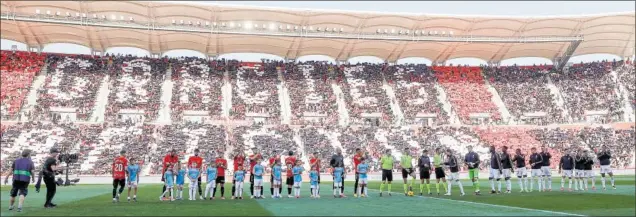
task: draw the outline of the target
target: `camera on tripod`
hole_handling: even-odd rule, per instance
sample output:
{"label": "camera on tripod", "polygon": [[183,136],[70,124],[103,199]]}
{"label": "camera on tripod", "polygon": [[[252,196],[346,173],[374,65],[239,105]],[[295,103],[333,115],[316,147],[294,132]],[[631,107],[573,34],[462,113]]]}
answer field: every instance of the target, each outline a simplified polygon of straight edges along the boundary
{"label": "camera on tripod", "polygon": [[78,162],[79,157],[78,154],[60,154],[59,156],[59,160],[62,162],[67,163],[67,164],[74,163]]}
{"label": "camera on tripod", "polygon": [[[77,154],[70,154],[66,153],[64,154],[60,154],[58,157],[59,161],[62,162],[66,163],[66,180],[62,180],[61,178],[58,179],[56,183],[60,186],[66,186],[73,185],[79,182],[79,178],[78,178],[71,180],[69,178],[69,164],[77,163],[79,159],[79,155]],[[64,173],[60,170],[56,171],[58,176],[59,175]]]}

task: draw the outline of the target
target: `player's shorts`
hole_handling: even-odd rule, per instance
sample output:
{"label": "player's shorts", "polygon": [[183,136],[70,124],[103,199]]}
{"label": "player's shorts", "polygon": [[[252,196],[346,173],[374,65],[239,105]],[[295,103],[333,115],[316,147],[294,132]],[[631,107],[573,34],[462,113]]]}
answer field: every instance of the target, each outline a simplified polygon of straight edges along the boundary
{"label": "player's shorts", "polygon": [[295,182],[294,181],[293,186],[299,188],[303,185],[300,184],[303,182]]}
{"label": "player's shorts", "polygon": [[511,169],[503,169],[502,172],[502,176],[505,178],[510,178],[511,176]]}
{"label": "player's shorts", "polygon": [[165,186],[168,188],[172,188],[174,185],[174,183],[172,182],[165,182]]}
{"label": "player's shorts", "polygon": [[430,179],[430,170],[426,169],[420,169],[420,179]]}
{"label": "player's shorts", "polygon": [[129,187],[135,187],[135,189],[138,185],[138,180],[128,180],[127,184],[128,184]]}
{"label": "player's shorts", "polygon": [[118,186],[124,187],[126,183],[126,179],[124,178],[122,179],[113,179],[113,187],[116,188]]}
{"label": "player's shorts", "polygon": [[563,170],[562,173],[563,173],[562,175],[563,177],[567,177],[572,178],[573,176],[573,171],[571,170]]}
{"label": "player's shorts", "polygon": [[313,183],[311,183],[311,187],[310,185],[311,189],[315,189],[318,188],[318,184],[317,181]]}
{"label": "player's shorts", "polygon": [[213,180],[209,182],[205,185],[208,186],[216,186],[216,182],[217,181]]}
{"label": "player's shorts", "polygon": [[516,172],[517,177],[521,178],[522,177],[527,177],[527,169],[524,167],[520,167],[522,168],[516,168],[515,174]]}
{"label": "player's shorts", "polygon": [[196,180],[192,181],[191,181],[189,185],[189,188],[192,188],[198,185],[198,181]]}
{"label": "player's shorts", "polygon": [[543,174],[541,170],[542,169],[532,169],[531,172],[532,177],[536,177],[543,176]]}
{"label": "player's shorts", "polygon": [[489,179],[499,179],[501,177],[501,173],[499,169],[495,169],[491,168],[489,170]]}
{"label": "player's shorts", "polygon": [[611,169],[610,165],[601,165],[600,168],[600,173],[603,174],[608,173],[612,173],[612,167]]}
{"label": "player's shorts", "polygon": [[576,169],[575,172],[575,177],[579,178],[583,178],[585,176],[585,172],[584,170],[580,170]]}
{"label": "player's shorts", "polygon": [[282,179],[272,179],[271,181],[272,185],[281,185],[282,183]]}
{"label": "player's shorts", "polygon": [[263,186],[263,179],[261,178],[259,179],[255,178],[254,181],[254,186]]}
{"label": "player's shorts", "polygon": [[225,182],[225,176],[217,176],[215,182],[219,184],[224,184]]}
{"label": "player's shorts", "polygon": [[28,188],[29,182],[15,180],[14,182],[13,180],[12,187],[10,192],[10,196],[13,197],[19,196],[18,195],[18,194],[23,196],[26,197],[28,193]]}
{"label": "player's shorts", "polygon": [[459,173],[457,172],[451,172],[448,178],[449,180],[450,181],[459,180]]}
{"label": "player's shorts", "polygon": [[475,169],[469,169],[469,179],[478,179],[479,173],[479,169],[477,168],[473,168]]}
{"label": "player's shorts", "polygon": [[359,178],[359,182],[357,183],[362,184],[368,184],[368,178]]}
{"label": "player's shorts", "polygon": [[342,182],[334,182],[333,186],[337,188],[338,187],[342,187],[343,186]]}
{"label": "player's shorts", "polygon": [[446,178],[445,177],[445,173],[443,169],[444,168],[439,167],[437,168],[435,168],[435,173],[436,179]]}
{"label": "player's shorts", "polygon": [[293,177],[287,177],[286,180],[286,184],[289,185],[294,185],[294,182]]}
{"label": "player's shorts", "polygon": [[393,181],[392,170],[384,170],[383,168],[382,173],[382,181],[386,181],[391,182]]}
{"label": "player's shorts", "polygon": [[584,176],[587,177],[591,177],[595,176],[594,171],[592,170],[584,170]]}
{"label": "player's shorts", "polygon": [[542,174],[545,176],[551,176],[551,170],[549,166],[542,166],[541,169]]}
{"label": "player's shorts", "polygon": [[415,170],[412,168],[403,168],[402,171],[402,175],[403,179],[406,179],[410,174],[410,176],[414,176],[414,174]]}

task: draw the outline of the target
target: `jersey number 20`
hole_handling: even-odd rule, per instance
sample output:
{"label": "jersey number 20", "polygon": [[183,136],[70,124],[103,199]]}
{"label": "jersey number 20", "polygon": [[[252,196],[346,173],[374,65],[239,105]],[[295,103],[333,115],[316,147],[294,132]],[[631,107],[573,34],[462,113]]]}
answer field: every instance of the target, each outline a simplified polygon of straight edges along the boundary
{"label": "jersey number 20", "polygon": [[115,171],[119,172],[122,171],[123,171],[123,164],[115,164]]}

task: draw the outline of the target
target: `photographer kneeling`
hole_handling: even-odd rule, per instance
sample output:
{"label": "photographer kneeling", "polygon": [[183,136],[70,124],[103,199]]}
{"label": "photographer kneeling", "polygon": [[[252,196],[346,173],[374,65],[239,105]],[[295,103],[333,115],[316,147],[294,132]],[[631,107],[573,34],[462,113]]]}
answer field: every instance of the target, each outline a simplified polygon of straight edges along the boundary
{"label": "photographer kneeling", "polygon": [[37,184],[35,185],[36,191],[39,193],[42,178],[43,179],[47,189],[46,200],[44,207],[47,208],[53,208],[58,205],[52,203],[52,200],[55,195],[56,191],[57,184],[55,180],[55,176],[58,169],[58,165],[57,160],[59,154],[59,150],[56,148],[51,148],[50,154],[46,159],[43,166],[39,176]]}

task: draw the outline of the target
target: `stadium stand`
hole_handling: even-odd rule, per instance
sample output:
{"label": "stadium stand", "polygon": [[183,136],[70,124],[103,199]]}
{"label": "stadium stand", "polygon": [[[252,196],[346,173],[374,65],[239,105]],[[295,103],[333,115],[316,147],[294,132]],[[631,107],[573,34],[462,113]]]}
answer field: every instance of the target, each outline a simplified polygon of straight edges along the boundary
{"label": "stadium stand", "polygon": [[551,123],[563,123],[565,119],[561,117],[562,112],[555,103],[552,95],[547,87],[547,75],[552,67],[550,66],[515,66],[504,67],[484,67],[483,73],[490,82],[496,89],[506,106],[517,120],[529,113],[534,113],[545,112],[545,117],[541,118],[533,118],[525,122],[534,124],[543,125]]}
{"label": "stadium stand", "polygon": [[364,63],[355,65],[343,65],[339,77],[340,82],[344,77],[344,81],[341,85],[353,123],[360,124],[364,123],[364,114],[374,115],[382,119],[384,123],[392,121],[393,114],[391,110],[388,97],[383,88],[383,81],[382,72],[386,66],[385,64],[373,64]]}
{"label": "stadium stand", "polygon": [[157,117],[157,113],[160,107],[161,83],[164,81],[169,62],[166,58],[157,59],[151,58],[140,58],[129,56],[123,57],[110,57],[109,63],[109,67],[112,67],[111,74],[111,84],[107,115],[105,120],[114,121],[117,116],[122,109],[128,109],[143,113],[147,121],[154,121]]}
{"label": "stadium stand", "polygon": [[287,63],[284,76],[286,85],[289,90],[289,94],[291,102],[292,121],[296,124],[310,124],[316,122],[310,121],[302,121],[305,114],[309,116],[316,115],[327,115],[323,123],[329,125],[336,123],[338,119],[338,113],[337,109],[336,98],[330,84],[331,76],[336,69],[337,71],[337,66],[323,62],[315,62],[292,63]]}
{"label": "stadium stand", "polygon": [[232,87],[232,109],[231,116],[235,119],[244,119],[248,113],[253,113],[259,116],[267,116],[270,123],[279,123],[280,111],[280,104],[278,95],[279,91],[278,86],[280,83],[277,71],[278,72],[284,64],[276,61],[264,61],[260,63],[238,63],[241,65],[234,71],[230,71]]}
{"label": "stadium stand", "polygon": [[442,108],[442,103],[437,100],[438,92],[435,88],[436,78],[430,67],[422,64],[411,64],[407,65],[394,65],[389,67],[384,71],[385,77],[390,85],[394,86],[394,90],[400,106],[408,123],[411,124],[415,123],[414,119],[419,113],[428,114],[434,114],[436,117],[436,125],[448,123],[448,115]]}
{"label": "stadium stand", "polygon": [[77,119],[85,121],[90,118],[99,88],[103,79],[106,75],[104,66],[105,60],[98,56],[78,55],[49,54],[47,57],[48,72],[44,86],[38,91],[39,93],[37,100],[38,106],[38,114],[44,116],[44,119],[51,119],[50,112],[51,107],[72,108],[76,109]]}
{"label": "stadium stand", "polygon": [[223,72],[214,67],[205,59],[189,57],[170,59],[172,70],[172,79],[175,83],[172,100],[172,120],[182,120],[183,110],[202,111],[206,111],[214,119],[218,119],[222,112],[222,93],[221,88],[223,84]]}
{"label": "stadium stand", "polygon": [[481,68],[477,67],[447,66],[436,66],[432,68],[435,72],[438,82],[445,88],[450,101],[453,105],[462,123],[467,124],[472,123],[470,116],[472,114],[485,113],[489,115],[492,121],[497,122],[501,120],[501,116],[496,105],[492,101],[492,94],[488,92],[485,86]]}
{"label": "stadium stand", "polygon": [[604,123],[608,123],[614,120],[618,120],[622,114],[622,111],[619,99],[615,92],[616,84],[611,77],[612,63],[606,61],[598,62],[574,64],[566,71],[556,71],[550,75],[556,86],[560,89],[571,115],[575,122],[580,122],[585,121],[586,113],[595,111],[608,112],[601,121]]}
{"label": "stadium stand", "polygon": [[41,54],[29,52],[17,51],[6,51],[2,50],[0,54],[0,79],[2,80],[2,84],[0,87],[0,96],[1,104],[0,111],[2,120],[14,119],[20,110],[29,91],[30,86],[36,75],[44,65],[46,54]]}

